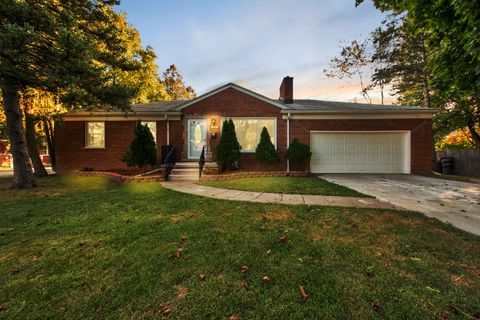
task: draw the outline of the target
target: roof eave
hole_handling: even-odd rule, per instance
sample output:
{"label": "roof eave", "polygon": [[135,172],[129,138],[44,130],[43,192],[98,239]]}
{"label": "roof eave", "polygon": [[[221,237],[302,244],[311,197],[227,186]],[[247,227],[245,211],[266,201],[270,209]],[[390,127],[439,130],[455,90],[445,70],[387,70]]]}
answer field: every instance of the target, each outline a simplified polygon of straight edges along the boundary
{"label": "roof eave", "polygon": [[392,110],[301,110],[289,109],[285,109],[280,112],[288,115],[288,113],[295,114],[383,114],[397,114],[401,113],[410,114],[418,113],[423,114],[434,114],[439,112],[439,109],[427,109],[429,110],[420,109],[404,110],[406,109]]}
{"label": "roof eave", "polygon": [[68,112],[60,116],[63,117],[74,117],[97,116],[126,116],[124,117],[133,116],[151,116],[172,115],[181,115],[181,112],[177,111],[144,111],[140,112],[128,111],[124,112],[114,111],[83,111],[81,112]]}

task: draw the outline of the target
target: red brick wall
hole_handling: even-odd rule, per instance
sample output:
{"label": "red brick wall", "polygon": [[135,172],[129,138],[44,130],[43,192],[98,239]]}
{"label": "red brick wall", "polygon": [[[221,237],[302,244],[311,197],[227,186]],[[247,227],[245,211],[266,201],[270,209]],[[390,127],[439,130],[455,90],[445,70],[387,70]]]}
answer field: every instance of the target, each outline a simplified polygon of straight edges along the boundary
{"label": "red brick wall", "polygon": [[291,142],[296,137],[301,143],[310,144],[310,131],[318,130],[319,131],[373,131],[396,130],[411,130],[411,172],[420,174],[431,172],[432,162],[432,123],[430,119],[397,119],[387,120],[380,119],[378,120],[290,120],[290,133]]}
{"label": "red brick wall", "polygon": [[[256,98],[234,89],[230,88],[182,109],[184,114],[182,118],[183,125],[187,128],[187,119],[203,118],[208,119],[215,118],[219,127],[220,125],[219,121],[221,117],[264,117],[277,118],[277,148],[279,152],[279,161],[268,167],[268,170],[286,170],[286,162],[285,158],[286,144],[286,122],[282,118],[279,108],[264,101]],[[242,169],[251,170],[265,170],[264,164],[257,161],[254,154],[242,154],[240,158],[239,164]],[[220,139],[219,134],[215,140],[209,138],[212,130],[208,125],[209,144],[215,147],[218,143]],[[183,154],[183,158],[187,159],[187,145],[182,145]],[[182,140],[186,142],[186,137]]]}
{"label": "red brick wall", "polygon": [[[170,120],[170,144],[177,146],[178,154],[178,160],[187,158],[187,135],[186,128],[188,119],[202,118],[207,120],[216,119],[220,128],[220,117],[275,117],[277,121],[277,146],[279,153],[279,160],[267,169],[273,171],[280,171],[286,169],[285,153],[286,149],[286,120],[282,119],[279,108],[261,100],[231,88],[184,108],[181,120]],[[55,136],[56,142],[57,166],[59,171],[76,170],[82,169],[87,167],[96,170],[122,170],[128,167],[120,160],[133,138],[135,122],[131,121],[106,122],[106,149],[85,149],[85,126],[83,121],[57,123]],[[290,120],[290,141],[296,138],[301,142],[310,144],[310,130],[346,131],[411,130],[411,173],[426,173],[431,171],[432,155],[432,135],[431,120],[421,119],[408,119],[380,120]],[[241,154],[240,165],[243,170],[260,171],[265,170],[264,164],[257,161],[254,154]],[[159,147],[167,143],[166,136],[166,121],[157,121],[157,143]],[[210,139],[210,132],[219,132],[218,129],[211,129],[209,120],[207,126],[209,138],[209,144],[216,146],[220,140],[219,133],[216,139]],[[303,168],[292,164],[292,169],[298,170]]]}
{"label": "red brick wall", "polygon": [[[93,149],[85,148],[85,121],[67,121],[63,122],[57,122],[55,128],[55,146],[57,166],[57,171],[62,172],[90,168],[94,170],[132,170],[132,168],[128,168],[125,163],[121,161],[121,157],[126,151],[134,136],[136,121],[105,121],[105,149]],[[160,153],[160,146],[166,144],[166,121],[157,121],[157,145]]]}

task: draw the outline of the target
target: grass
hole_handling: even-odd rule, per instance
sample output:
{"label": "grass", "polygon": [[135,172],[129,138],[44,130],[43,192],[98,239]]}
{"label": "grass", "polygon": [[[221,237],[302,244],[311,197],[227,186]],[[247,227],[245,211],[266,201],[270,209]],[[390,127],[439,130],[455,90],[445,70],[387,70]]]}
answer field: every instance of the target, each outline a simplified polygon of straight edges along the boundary
{"label": "grass", "polygon": [[[0,178],[0,319],[161,319],[166,306],[172,311],[167,319],[227,319],[234,313],[241,319],[335,319],[401,318],[406,319],[459,319],[476,316],[480,311],[480,238],[415,213],[397,211],[251,203],[217,200],[181,194],[152,183],[113,185],[101,178],[54,178],[39,180],[42,187],[32,191],[14,191],[6,189],[10,180]],[[304,303],[297,288],[304,285],[309,298]],[[250,268],[246,274],[239,271],[244,264]],[[266,275],[272,280],[264,284],[261,278]],[[199,280],[199,274],[206,274],[205,282]]]}
{"label": "grass", "polygon": [[259,192],[293,194],[316,195],[342,196],[361,197],[372,197],[343,186],[338,185],[316,177],[260,177],[258,178],[244,178],[221,181],[199,181],[198,183],[202,185],[220,188]]}

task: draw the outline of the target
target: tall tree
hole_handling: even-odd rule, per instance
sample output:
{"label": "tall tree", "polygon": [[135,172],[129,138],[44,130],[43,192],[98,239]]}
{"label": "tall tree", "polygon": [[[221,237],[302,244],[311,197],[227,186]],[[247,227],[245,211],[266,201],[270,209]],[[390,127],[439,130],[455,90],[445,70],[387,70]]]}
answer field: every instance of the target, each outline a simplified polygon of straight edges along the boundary
{"label": "tall tree", "polygon": [[187,100],[192,99],[196,97],[196,93],[194,89],[190,86],[186,86],[183,80],[183,78],[174,64],[172,64],[163,74],[165,86],[168,94],[172,100]]}
{"label": "tall tree", "polygon": [[381,26],[371,33],[371,37],[374,48],[372,57],[372,61],[382,61],[379,67],[375,68],[372,78],[373,83],[381,82],[392,86],[392,94],[397,98],[397,102],[404,105],[423,105],[427,107],[432,107],[430,73],[426,67],[427,59],[429,51],[425,43],[425,38],[423,32],[414,32],[404,15],[390,14],[387,19],[383,21]]}
{"label": "tall tree", "polygon": [[349,45],[345,45],[341,49],[340,55],[331,59],[330,64],[330,70],[323,70],[327,77],[337,77],[341,79],[345,78],[358,80],[361,87],[361,94],[368,103],[373,103],[368,92],[369,87],[365,82],[365,78],[369,68],[371,68],[371,62],[370,55],[367,51],[368,47],[368,40],[361,41],[353,40]]}
{"label": "tall tree", "polygon": [[141,44],[140,33],[128,23],[125,14],[121,14],[113,17],[115,24],[119,31],[119,37],[124,41],[126,49],[125,56],[140,62],[139,68],[132,70],[111,69],[112,77],[116,83],[131,86],[136,89],[136,93],[131,100],[132,103],[146,103],[156,101],[171,100],[166,90],[166,87],[158,73],[158,67],[155,62],[157,57],[152,47],[148,46],[144,49]]}
{"label": "tall tree", "polygon": [[[383,11],[388,11],[392,10],[398,14],[404,14],[413,34],[423,34],[426,47],[434,48],[426,58],[426,69],[430,72],[431,80],[436,95],[442,98],[443,111],[435,118],[440,118],[443,126],[447,126],[450,132],[465,126],[469,129],[476,144],[480,146],[480,75],[480,28],[480,0],[459,0],[455,1],[435,0],[410,0],[406,1],[384,0],[374,0],[376,7]],[[356,5],[362,4],[363,0],[356,0]]]}
{"label": "tall tree", "polygon": [[63,102],[72,107],[90,105],[108,105],[120,107],[127,107],[130,98],[135,94],[135,88],[117,83],[111,76],[111,70],[135,70],[140,63],[126,55],[127,46],[115,21],[116,14],[112,6],[120,2],[115,0],[46,0],[28,1],[4,0],[0,8],[0,74],[8,132],[14,163],[14,173],[15,181],[12,187],[19,188],[29,188],[35,186],[35,182],[30,164],[20,106],[20,91],[25,88],[40,88],[53,92],[61,92]]}

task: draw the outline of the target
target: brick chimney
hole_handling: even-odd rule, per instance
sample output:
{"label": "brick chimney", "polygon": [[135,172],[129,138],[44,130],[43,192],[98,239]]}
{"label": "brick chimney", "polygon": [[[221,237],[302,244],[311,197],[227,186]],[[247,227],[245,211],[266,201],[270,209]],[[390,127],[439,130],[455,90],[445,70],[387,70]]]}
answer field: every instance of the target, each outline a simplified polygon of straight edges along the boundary
{"label": "brick chimney", "polygon": [[293,77],[288,76],[283,79],[283,80],[280,87],[280,95],[279,99],[284,102],[284,103],[289,104],[293,103]]}

